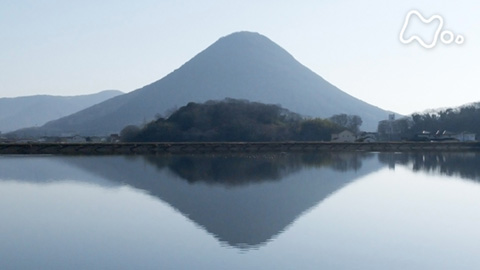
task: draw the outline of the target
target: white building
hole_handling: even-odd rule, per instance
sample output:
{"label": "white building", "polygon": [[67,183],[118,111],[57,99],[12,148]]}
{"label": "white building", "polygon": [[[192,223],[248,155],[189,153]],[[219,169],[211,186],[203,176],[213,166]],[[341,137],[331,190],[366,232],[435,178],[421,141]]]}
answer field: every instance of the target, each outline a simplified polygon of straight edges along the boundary
{"label": "white building", "polygon": [[337,134],[332,134],[331,139],[332,142],[355,142],[356,138],[355,134],[352,132],[348,130],[345,130]]}

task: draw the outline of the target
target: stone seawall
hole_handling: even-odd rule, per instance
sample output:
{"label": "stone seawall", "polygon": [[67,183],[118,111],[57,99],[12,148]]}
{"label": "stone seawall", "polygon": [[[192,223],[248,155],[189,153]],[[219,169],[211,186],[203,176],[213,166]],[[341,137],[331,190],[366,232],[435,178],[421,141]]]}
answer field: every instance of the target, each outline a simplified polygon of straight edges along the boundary
{"label": "stone seawall", "polygon": [[480,151],[480,142],[470,142],[466,143],[458,142],[390,142],[368,143],[341,143],[319,142],[212,142],[204,143],[190,142],[188,143],[32,143],[0,144],[0,154],[54,154],[77,155],[98,155],[121,154],[160,154],[171,153],[175,154],[190,153],[227,153],[260,152],[301,152],[324,151],[362,151],[385,152],[440,151]]}

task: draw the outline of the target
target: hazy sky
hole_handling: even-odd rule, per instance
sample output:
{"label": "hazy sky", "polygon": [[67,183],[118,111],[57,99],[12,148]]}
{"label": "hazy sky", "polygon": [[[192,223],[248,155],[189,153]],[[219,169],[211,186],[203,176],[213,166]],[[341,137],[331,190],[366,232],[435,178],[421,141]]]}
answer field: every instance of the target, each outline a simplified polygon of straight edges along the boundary
{"label": "hazy sky", "polygon": [[[357,1],[342,0],[308,1],[229,1],[105,0],[101,1],[3,0],[0,4],[0,97],[8,97],[39,94],[72,95],[92,93],[107,89],[116,89],[129,92],[164,77],[221,37],[242,30],[258,32],[268,37],[291,53],[295,58],[321,76],[347,93],[382,108],[406,114],[431,108],[454,106],[480,100],[480,22],[480,2],[475,0],[454,1],[420,0],[389,1],[381,0]],[[444,29],[466,37],[463,45],[439,43],[434,49],[424,49],[416,42],[406,45],[399,42],[399,34],[407,13],[416,8],[427,18],[438,13],[444,18]],[[419,23],[408,28],[413,34],[417,28],[424,35],[423,25]]]}

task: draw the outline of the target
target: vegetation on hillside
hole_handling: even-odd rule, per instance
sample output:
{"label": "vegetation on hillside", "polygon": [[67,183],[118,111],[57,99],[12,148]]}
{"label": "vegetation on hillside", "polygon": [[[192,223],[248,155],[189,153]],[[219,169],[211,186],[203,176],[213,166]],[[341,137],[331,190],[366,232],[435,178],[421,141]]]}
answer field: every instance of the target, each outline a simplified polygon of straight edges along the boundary
{"label": "vegetation on hillside", "polygon": [[359,133],[360,131],[360,126],[361,126],[363,122],[360,116],[356,115],[338,114],[331,116],[328,120],[349,130],[355,133]]}
{"label": "vegetation on hillside", "polygon": [[133,142],[164,142],[169,141],[173,142],[186,141],[224,141],[228,142],[237,141],[251,142],[256,141],[329,141],[332,133],[337,133],[345,128],[328,120],[316,118],[306,119],[277,105],[270,105],[242,100],[226,99],[222,101],[209,101],[202,104],[192,102],[180,108],[167,118],[160,118],[147,124],[142,128],[131,126],[125,127],[120,134],[122,141]]}
{"label": "vegetation on hillside", "polygon": [[393,121],[380,121],[378,127],[378,132],[381,137],[390,134],[395,134],[404,139],[410,139],[415,138],[415,135],[425,131],[434,134],[438,132],[442,132],[447,131],[455,133],[466,132],[464,131],[480,134],[480,108],[474,105],[453,109],[447,109],[434,113],[413,114],[412,117],[400,119]]}

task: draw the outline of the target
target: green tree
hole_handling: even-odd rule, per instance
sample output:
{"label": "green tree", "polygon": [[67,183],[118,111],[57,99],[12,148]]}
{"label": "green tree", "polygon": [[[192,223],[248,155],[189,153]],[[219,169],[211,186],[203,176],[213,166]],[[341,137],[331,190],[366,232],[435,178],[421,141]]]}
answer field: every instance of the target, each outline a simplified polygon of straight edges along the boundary
{"label": "green tree", "polygon": [[140,132],[140,128],[137,126],[133,125],[129,125],[122,129],[120,133],[120,139],[123,141],[130,141],[134,139]]}

